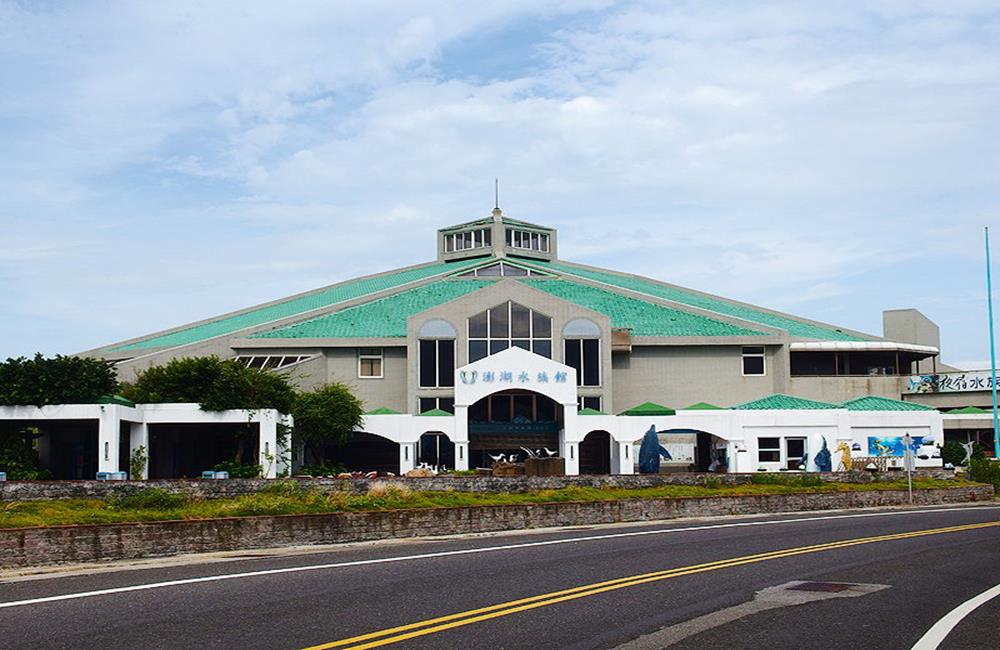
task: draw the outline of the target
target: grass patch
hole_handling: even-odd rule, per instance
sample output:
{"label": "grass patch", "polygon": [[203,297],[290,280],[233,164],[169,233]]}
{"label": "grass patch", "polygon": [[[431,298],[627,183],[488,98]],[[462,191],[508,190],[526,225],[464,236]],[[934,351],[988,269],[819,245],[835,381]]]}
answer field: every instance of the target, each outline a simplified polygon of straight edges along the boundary
{"label": "grass patch", "polygon": [[[808,493],[906,489],[906,480],[868,483],[814,483],[806,477],[775,477],[781,480],[764,480],[764,475],[755,475],[753,483],[733,486],[709,485],[668,485],[635,489],[582,487],[574,486],[553,490],[543,490],[521,493],[421,492],[412,490],[404,484],[392,482],[375,482],[366,494],[324,493],[303,487],[296,481],[277,481],[255,494],[223,499],[190,499],[158,489],[128,488],[106,500],[82,499],[0,502],[0,528],[177,520],[191,520],[239,516],[313,514],[359,511],[562,502]],[[922,479],[913,480],[914,489],[957,487],[977,485],[969,481]]]}

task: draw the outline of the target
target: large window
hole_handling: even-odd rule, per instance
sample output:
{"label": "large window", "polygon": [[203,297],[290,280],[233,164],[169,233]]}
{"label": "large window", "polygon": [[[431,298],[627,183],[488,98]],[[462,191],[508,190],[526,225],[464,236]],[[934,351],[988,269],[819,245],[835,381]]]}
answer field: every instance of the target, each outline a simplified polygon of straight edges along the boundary
{"label": "large window", "polygon": [[450,234],[446,234],[444,238],[445,252],[451,252],[460,251],[470,249],[487,247],[491,246],[491,229],[486,228]]}
{"label": "large window", "polygon": [[235,357],[237,360],[251,368],[270,369],[276,369],[281,368],[310,359],[312,355],[244,355]]}
{"label": "large window", "polygon": [[600,376],[600,340],[592,338],[586,339],[565,339],[564,344],[564,363],[577,370],[577,386],[597,386],[601,385]]}
{"label": "large window", "polygon": [[518,277],[542,275],[532,270],[504,262],[500,262],[468,271],[460,274],[459,277]]}
{"label": "large window", "polygon": [[474,362],[511,347],[519,347],[548,358],[552,357],[552,335],[551,318],[514,302],[507,302],[468,318],[469,362]]}
{"label": "large window", "polygon": [[758,439],[758,462],[765,463],[779,463],[781,459],[780,437],[763,437]]}
{"label": "large window", "polygon": [[766,375],[765,354],[765,348],[762,346],[747,346],[742,348],[742,367],[744,376]]}
{"label": "large window", "polygon": [[358,378],[383,378],[383,352],[382,348],[360,348],[358,352]]}
{"label": "large window", "polygon": [[419,368],[419,386],[423,388],[454,387],[455,353],[455,341],[451,339],[421,339],[418,344]]}
{"label": "large window", "polygon": [[512,248],[537,251],[542,252],[549,252],[549,235],[545,233],[532,232],[530,231],[508,228],[506,231],[506,245]]}

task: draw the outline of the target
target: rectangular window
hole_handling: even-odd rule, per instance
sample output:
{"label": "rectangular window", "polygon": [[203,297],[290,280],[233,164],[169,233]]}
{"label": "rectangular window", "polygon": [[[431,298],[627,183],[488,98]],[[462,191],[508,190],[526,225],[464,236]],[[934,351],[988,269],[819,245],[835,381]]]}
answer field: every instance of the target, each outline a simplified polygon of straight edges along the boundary
{"label": "rectangular window", "polygon": [[360,348],[358,355],[358,378],[383,378],[383,352],[382,348]]}
{"label": "rectangular window", "polygon": [[[790,470],[799,470],[806,452],[806,439],[801,437],[785,438],[786,460],[786,467]],[[802,469],[806,469],[804,466]]]}
{"label": "rectangular window", "polygon": [[443,397],[439,398],[433,397],[422,397],[418,399],[419,413],[424,413],[431,410],[438,409],[454,414],[454,399]]}
{"label": "rectangular window", "polygon": [[742,367],[744,376],[758,376],[766,374],[765,357],[765,348],[762,346],[747,346],[742,348]]}
{"label": "rectangular window", "polygon": [[601,404],[602,400],[601,396],[578,396],[577,403],[578,410],[581,410],[585,408],[601,411]]}
{"label": "rectangular window", "polygon": [[780,463],[781,457],[780,438],[774,437],[758,438],[758,461],[762,463]]}
{"label": "rectangular window", "polygon": [[451,339],[421,339],[418,343],[418,378],[420,388],[454,387],[455,351],[455,341]]}
{"label": "rectangular window", "polygon": [[564,363],[577,370],[577,386],[600,386],[600,339],[565,339],[564,344]]}

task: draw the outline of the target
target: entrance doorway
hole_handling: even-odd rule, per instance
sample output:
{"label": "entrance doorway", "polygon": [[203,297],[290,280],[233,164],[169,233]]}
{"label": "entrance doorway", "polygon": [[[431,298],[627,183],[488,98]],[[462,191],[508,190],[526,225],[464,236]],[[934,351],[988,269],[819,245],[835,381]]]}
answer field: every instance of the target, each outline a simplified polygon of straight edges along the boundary
{"label": "entrance doorway", "polygon": [[522,462],[528,455],[522,448],[538,451],[545,455],[544,449],[558,450],[559,434],[563,419],[561,406],[549,397],[527,390],[510,390],[492,394],[479,400],[469,408],[468,422],[470,467],[491,467],[500,457],[507,461],[512,457]]}
{"label": "entrance doorway", "polygon": [[455,469],[455,445],[445,434],[438,432],[429,432],[422,435],[418,443],[417,464],[426,464],[436,468]]}
{"label": "entrance doorway", "polygon": [[580,474],[611,474],[611,437],[609,432],[601,430],[589,432],[579,446],[579,468]]}

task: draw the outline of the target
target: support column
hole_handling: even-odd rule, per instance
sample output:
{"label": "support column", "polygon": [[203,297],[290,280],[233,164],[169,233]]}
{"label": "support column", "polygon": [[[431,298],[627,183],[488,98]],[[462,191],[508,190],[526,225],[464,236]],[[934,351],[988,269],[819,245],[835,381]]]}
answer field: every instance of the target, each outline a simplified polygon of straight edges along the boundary
{"label": "support column", "polygon": [[404,475],[411,470],[415,468],[415,462],[417,450],[417,443],[413,442],[400,442],[399,445],[400,475]]}
{"label": "support column", "polygon": [[459,471],[469,470],[468,416],[468,411],[469,407],[465,405],[460,406],[456,405],[454,410],[455,416],[455,432],[453,441],[455,445],[455,469]]}
{"label": "support column", "polygon": [[98,426],[98,472],[118,472],[120,427],[119,407],[112,405],[101,405]]}
{"label": "support column", "polygon": [[[280,476],[291,476],[292,472],[292,456],[294,448],[292,444],[292,434],[288,433],[283,442],[279,439],[276,446],[278,451],[277,456],[276,473]],[[283,425],[291,429],[292,427],[292,419],[290,415],[279,415],[278,422],[278,426]]]}
{"label": "support column", "polygon": [[149,476],[150,457],[149,436],[149,430],[148,426],[145,422],[135,423],[130,423],[130,440],[129,459],[142,447],[142,452],[146,458],[146,463],[140,476],[131,476],[131,467],[128,468],[130,480],[147,480]]}
{"label": "support column", "polygon": [[455,445],[455,469],[458,471],[465,471],[469,469],[469,442],[457,442]]}
{"label": "support column", "polygon": [[276,478],[278,461],[277,434],[277,422],[274,410],[266,410],[261,413],[259,424],[258,462],[262,468],[264,478]]}
{"label": "support column", "polygon": [[575,401],[573,404],[563,404],[564,420],[564,428],[560,433],[560,456],[565,459],[565,475],[570,476],[579,475],[579,442],[567,442],[567,437],[571,435],[575,438],[579,435],[577,420],[578,418]]}
{"label": "support column", "polygon": [[633,457],[634,451],[632,443],[628,442],[616,442],[617,450],[618,467],[616,473],[623,474],[634,474],[634,464],[635,460]]}

